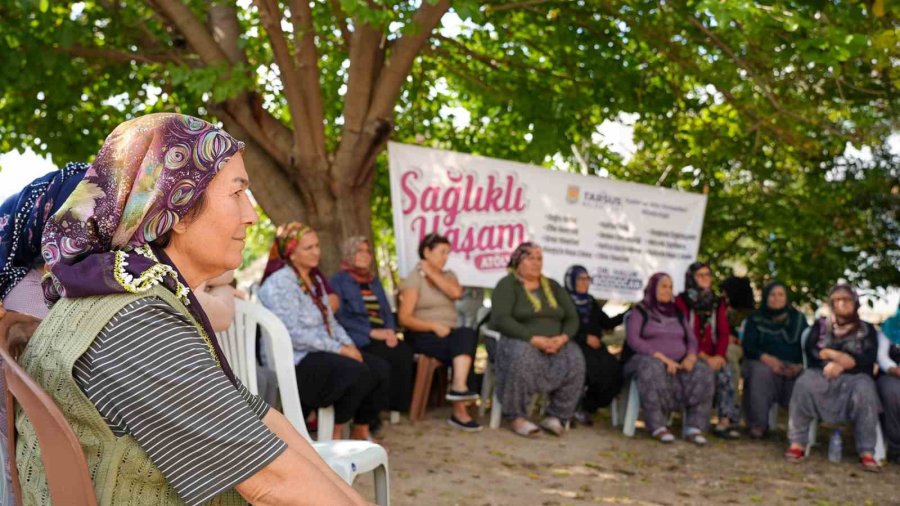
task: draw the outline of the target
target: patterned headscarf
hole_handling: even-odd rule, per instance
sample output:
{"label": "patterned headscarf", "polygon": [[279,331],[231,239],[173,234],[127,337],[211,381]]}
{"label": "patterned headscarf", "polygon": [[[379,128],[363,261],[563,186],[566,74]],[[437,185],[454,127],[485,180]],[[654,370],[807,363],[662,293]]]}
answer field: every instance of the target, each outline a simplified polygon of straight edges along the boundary
{"label": "patterned headscarf", "polygon": [[704,268],[710,269],[709,264],[702,262],[694,262],[688,268],[685,274],[685,284],[684,299],[690,309],[694,311],[700,321],[702,327],[710,317],[715,306],[717,298],[711,287],[705,288],[700,288],[695,278],[697,272]]}
{"label": "patterned headscarf", "polygon": [[642,300],[642,304],[649,312],[653,312],[666,317],[675,317],[677,309],[673,299],[665,304],[657,300],[657,287],[663,278],[667,278],[671,279],[668,274],[661,272],[657,272],[651,276],[644,290],[644,295]]}
{"label": "patterned headscarf", "polygon": [[296,274],[298,282],[305,293],[310,296],[314,304],[320,312],[329,335],[333,334],[329,314],[330,310],[323,301],[323,296],[332,292],[324,276],[316,266],[310,269],[309,276],[313,286],[308,286],[289,258],[296,249],[302,237],[315,231],[310,227],[299,222],[291,222],[278,228],[270,253],[269,259],[263,277],[263,281],[276,271],[286,266],[290,266]]}
{"label": "patterned headscarf", "polygon": [[375,276],[371,264],[364,268],[360,268],[355,265],[355,258],[359,246],[364,243],[368,244],[369,242],[365,236],[351,236],[344,240],[342,244],[342,256],[341,269],[346,272],[358,283],[362,283],[367,284],[372,282]]}
{"label": "patterned headscarf", "polygon": [[182,300],[206,332],[204,338],[229,380],[236,382],[204,312],[177,269],[160,248],[153,247],[150,243],[165,234],[191,210],[221,168],[245,147],[243,143],[206,121],[181,114],[161,113],[143,116],[120,124],[109,136],[82,180],[43,229],[42,255],[50,271],[43,284],[46,299],[51,303],[58,299],[118,293],[143,293],[160,283]]}
{"label": "patterned headscarf", "polygon": [[301,238],[306,234],[313,231],[312,228],[299,222],[292,222],[278,227],[273,243],[270,249],[269,255],[262,279],[262,283],[273,273],[289,264],[289,258],[298,245]]}
{"label": "patterned headscarf", "polygon": [[48,218],[55,213],[80,181],[89,165],[85,163],[77,163],[73,162],[56,171],[51,172],[34,180],[18,193],[11,196],[0,206],[0,300],[4,299],[17,284],[25,277],[29,270],[39,267],[43,262],[40,251],[43,228]]}

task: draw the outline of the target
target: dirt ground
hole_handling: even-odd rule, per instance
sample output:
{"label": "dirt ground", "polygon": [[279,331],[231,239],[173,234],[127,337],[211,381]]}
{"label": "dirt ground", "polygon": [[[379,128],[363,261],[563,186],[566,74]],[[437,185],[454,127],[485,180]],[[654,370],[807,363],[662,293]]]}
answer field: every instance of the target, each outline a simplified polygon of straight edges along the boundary
{"label": "dirt ground", "polygon": [[[886,465],[880,474],[864,473],[857,464],[851,441],[844,440],[844,462],[832,465],[826,459],[827,431],[820,431],[820,443],[809,460],[799,464],[788,464],[781,459],[785,438],[783,425],[766,441],[723,441],[712,437],[709,446],[701,448],[679,441],[669,446],[658,443],[640,431],[632,440],[610,426],[606,410],[602,410],[594,427],[576,427],[561,438],[546,435],[527,441],[504,428],[471,434],[459,432],[447,425],[448,408],[430,409],[424,421],[411,426],[405,416],[398,425],[386,425],[379,442],[389,450],[392,505],[549,505],[614,504],[665,505],[728,504],[900,505],[900,465]],[[369,499],[374,497],[371,475],[360,477],[354,486]]]}

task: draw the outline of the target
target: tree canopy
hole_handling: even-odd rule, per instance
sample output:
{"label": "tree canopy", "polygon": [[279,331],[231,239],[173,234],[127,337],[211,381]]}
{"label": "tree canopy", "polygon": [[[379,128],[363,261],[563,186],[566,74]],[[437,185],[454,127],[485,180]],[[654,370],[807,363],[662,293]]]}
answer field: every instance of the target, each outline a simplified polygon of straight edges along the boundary
{"label": "tree canopy", "polygon": [[[598,175],[707,193],[709,198],[701,252],[723,274],[731,266],[744,265],[757,284],[774,275],[811,301],[841,276],[870,288],[900,285],[900,226],[897,222],[898,154],[887,147],[898,121],[898,4],[880,1],[764,1],[522,0],[518,1],[262,0],[232,3],[179,0],[54,2],[20,0],[0,5],[0,64],[8,72],[0,87],[0,151],[29,145],[59,162],[90,158],[111,128],[128,117],[164,109],[217,118],[233,133],[248,140],[248,164],[258,201],[276,223],[302,218],[322,230],[327,256],[335,257],[341,236],[390,229],[390,213],[384,145],[387,138],[526,162],[587,169]],[[634,117],[636,152],[628,160],[604,143],[597,127],[624,114]],[[846,156],[848,145],[863,150],[864,156]]]}

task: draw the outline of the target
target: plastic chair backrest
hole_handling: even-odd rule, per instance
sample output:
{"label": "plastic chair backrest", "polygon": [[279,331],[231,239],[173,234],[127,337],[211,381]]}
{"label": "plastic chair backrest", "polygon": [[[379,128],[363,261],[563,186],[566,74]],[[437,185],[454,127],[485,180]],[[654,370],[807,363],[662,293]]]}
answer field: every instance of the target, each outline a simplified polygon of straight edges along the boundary
{"label": "plastic chair backrest", "polygon": [[259,304],[235,299],[235,316],[231,327],[226,331],[218,334],[223,349],[235,373],[253,394],[257,394],[256,367],[256,329],[261,329],[262,347],[268,360],[266,365],[274,369],[277,379],[283,413],[303,437],[312,442],[306,427],[301,407],[293,360],[293,348],[288,330],[277,316]]}
{"label": "plastic chair backrest", "polygon": [[21,406],[31,422],[36,433],[52,501],[56,504],[66,504],[82,506],[95,506],[97,501],[81,445],[62,412],[52,399],[14,360],[7,349],[5,329],[0,329],[0,352],[7,389],[6,401],[9,418],[9,454],[11,478],[18,504],[23,503],[15,460],[15,428],[14,423],[15,401]]}

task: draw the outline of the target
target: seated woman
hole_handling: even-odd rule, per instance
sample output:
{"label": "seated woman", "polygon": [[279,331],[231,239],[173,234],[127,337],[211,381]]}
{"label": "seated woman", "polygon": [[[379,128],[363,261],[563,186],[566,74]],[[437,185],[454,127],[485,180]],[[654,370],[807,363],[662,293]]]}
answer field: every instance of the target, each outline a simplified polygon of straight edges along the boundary
{"label": "seated woman", "polygon": [[280,268],[274,269],[271,264],[266,270],[270,275],[264,279],[259,291],[259,301],[281,319],[289,331],[293,343],[295,367],[300,399],[305,412],[321,407],[334,406],[335,414],[334,436],[340,437],[344,424],[353,419],[352,439],[366,439],[370,438],[370,426],[387,405],[389,365],[379,357],[359,350],[343,327],[337,322],[330,306],[324,278],[317,270],[321,254],[318,235],[309,227],[296,221],[279,228],[273,247],[277,259],[271,263],[284,262]]}
{"label": "seated woman", "polygon": [[849,285],[838,284],[829,291],[830,316],[816,321],[811,327],[804,350],[807,360],[807,368],[796,381],[790,403],[789,438],[790,446],[784,455],[789,461],[798,462],[804,458],[810,424],[819,419],[826,423],[852,423],[857,450],[863,470],[877,472],[881,468],[873,456],[877,439],[877,424],[881,406],[873,377],[878,345],[876,327],[861,320],[858,313],[859,301],[857,294]]}
{"label": "seated woman", "polygon": [[736,428],[740,420],[740,415],[737,403],[736,386],[732,370],[728,365],[727,354],[730,338],[730,329],[727,314],[727,305],[724,299],[716,295],[712,290],[712,274],[708,264],[700,262],[696,262],[690,265],[685,275],[685,290],[676,299],[676,305],[686,318],[698,340],[699,358],[708,365],[715,375],[715,389],[714,404],[718,412],[718,423],[712,434],[729,439],[738,439],[740,435]]}
{"label": "seated woman", "polygon": [[624,313],[610,318],[602,309],[600,304],[588,293],[591,282],[591,278],[586,268],[580,265],[574,265],[569,268],[565,275],[566,288],[572,299],[579,317],[579,328],[573,339],[579,346],[584,356],[586,368],[586,382],[587,388],[581,401],[581,409],[575,413],[574,417],[577,422],[588,426],[592,425],[594,415],[599,408],[607,406],[615,399],[622,387],[622,369],[619,360],[609,352],[601,340],[604,331],[609,331],[621,324],[624,318]]}
{"label": "seated woman", "polygon": [[[19,192],[8,197],[0,206],[0,302],[0,318],[1,336],[7,343],[14,358],[20,355],[40,320],[46,316],[48,309],[44,301],[40,283],[43,272],[43,260],[40,254],[42,231],[47,218],[56,212],[82,178],[88,166],[84,163],[69,163],[61,169],[53,171],[29,183]],[[3,449],[7,448],[8,418],[5,402],[0,404],[0,443]],[[0,502],[14,504],[10,472],[5,473],[7,497],[0,496]],[[0,394],[6,394],[4,379],[0,374]],[[10,462],[5,458],[2,464],[8,470]],[[8,451],[2,454],[7,457]]]}
{"label": "seated woman", "polygon": [[344,327],[359,349],[381,358],[389,364],[390,370],[388,407],[392,410],[408,411],[411,395],[413,353],[408,344],[397,338],[394,317],[386,295],[373,266],[373,253],[368,240],[360,235],[345,239],[342,250],[344,257],[341,264],[341,271],[332,277],[331,283],[339,300],[339,309],[336,314],[337,321]]}
{"label": "seated woman", "polygon": [[900,307],[895,314],[882,323],[879,338],[878,361],[881,371],[877,383],[883,408],[883,429],[887,450],[887,457],[889,461],[900,463]]}
{"label": "seated woman", "polygon": [[624,371],[626,381],[636,377],[646,427],[653,437],[664,443],[671,443],[675,438],[666,426],[671,412],[681,407],[686,409],[684,434],[687,440],[701,446],[707,443],[703,433],[707,426],[714,393],[714,375],[706,363],[697,359],[698,342],[686,319],[674,302],[672,280],[666,273],[655,273],[650,279],[644,291],[644,299],[631,310],[626,319],[626,361]]}
{"label": "seated woman", "polygon": [[743,334],[744,362],[742,369],[744,381],[743,403],[746,423],[750,437],[757,439],[764,437],[768,430],[773,428],[768,427],[770,409],[776,402],[783,407],[788,407],[796,379],[803,369],[802,362],[801,335],[808,325],[804,316],[791,305],[786,287],[778,281],[772,281],[764,287],[762,294],[762,307],[747,318]]}
{"label": "seated woman", "polygon": [[497,373],[497,394],[502,406],[503,416],[511,422],[510,429],[517,434],[528,438],[540,432],[540,428],[528,420],[529,410],[534,393],[547,393],[550,403],[539,427],[557,436],[563,435],[565,423],[573,417],[585,384],[585,358],[572,339],[578,332],[579,316],[567,292],[556,282],[542,275],[543,257],[541,248],[534,243],[526,242],[518,246],[511,256],[508,264],[509,274],[500,280],[492,295],[491,327],[502,335],[497,347],[496,367]]}
{"label": "seated woman", "polygon": [[472,366],[477,344],[477,336],[472,328],[457,326],[457,317],[454,302],[462,296],[463,290],[452,271],[444,270],[450,251],[449,240],[444,237],[433,233],[425,236],[420,243],[418,249],[420,261],[411,271],[401,285],[400,303],[398,313],[399,322],[408,330],[405,335],[415,352],[436,358],[446,365],[452,365],[452,383],[445,398],[453,403],[452,414],[448,421],[451,426],[464,431],[479,431],[483,428],[468,414],[467,403],[478,398],[478,394],[469,390],[467,380]]}
{"label": "seated woman", "polygon": [[[192,290],[203,282],[240,265],[246,229],[258,219],[246,193],[248,178],[242,161],[242,143],[206,121],[177,114],[151,114],[120,124],[110,135],[82,181],[43,229],[42,253],[51,274],[42,285],[52,308],[30,341],[20,362],[29,374],[54,398],[82,444],[97,497],[105,504],[200,504],[210,500],[227,505],[247,502],[363,503],[362,499],[334,473],[283,416],[255,397],[236,379]],[[17,417],[17,462],[24,504],[48,504],[49,492],[36,434],[30,420],[23,415]]]}

